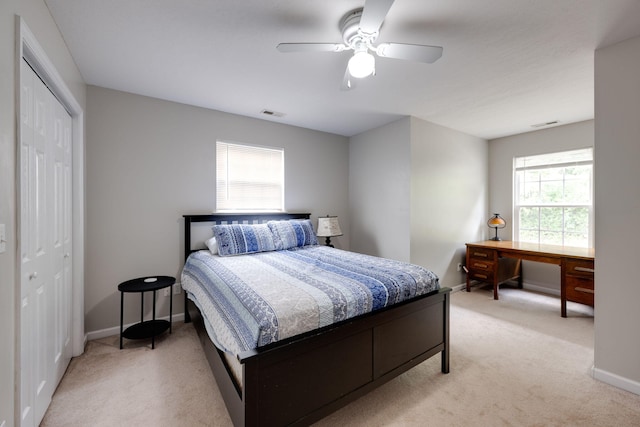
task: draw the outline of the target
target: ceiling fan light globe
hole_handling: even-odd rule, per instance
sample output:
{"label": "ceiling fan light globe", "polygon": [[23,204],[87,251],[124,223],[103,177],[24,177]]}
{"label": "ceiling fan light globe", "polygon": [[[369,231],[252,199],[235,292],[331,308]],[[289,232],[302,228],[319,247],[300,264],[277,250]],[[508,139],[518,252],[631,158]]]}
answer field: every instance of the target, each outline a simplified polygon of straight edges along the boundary
{"label": "ceiling fan light globe", "polygon": [[363,78],[373,74],[375,70],[375,60],[374,56],[369,53],[365,51],[355,53],[348,63],[348,69],[350,74],[355,78]]}

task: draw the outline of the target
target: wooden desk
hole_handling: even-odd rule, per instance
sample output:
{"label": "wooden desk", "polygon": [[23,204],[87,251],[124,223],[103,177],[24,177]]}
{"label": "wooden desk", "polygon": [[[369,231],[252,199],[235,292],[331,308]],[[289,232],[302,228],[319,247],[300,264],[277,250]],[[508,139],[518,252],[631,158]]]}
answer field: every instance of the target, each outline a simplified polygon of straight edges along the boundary
{"label": "wooden desk", "polygon": [[476,280],[492,284],[494,293],[494,299],[499,299],[498,290],[499,284],[511,279],[517,279],[519,287],[522,287],[521,261],[525,260],[559,265],[561,269],[561,316],[566,318],[566,300],[594,306],[594,259],[595,253],[593,248],[582,248],[509,241],[496,241],[488,240],[475,243],[467,243],[466,260],[467,273],[466,288],[470,292],[470,280]]}

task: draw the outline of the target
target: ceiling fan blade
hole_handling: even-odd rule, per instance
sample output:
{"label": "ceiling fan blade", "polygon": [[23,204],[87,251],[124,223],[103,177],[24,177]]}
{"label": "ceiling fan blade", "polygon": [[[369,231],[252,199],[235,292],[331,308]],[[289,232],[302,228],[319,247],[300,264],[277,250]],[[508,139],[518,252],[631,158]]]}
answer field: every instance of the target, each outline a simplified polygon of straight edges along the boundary
{"label": "ceiling fan blade", "polygon": [[343,91],[347,91],[355,88],[355,78],[351,76],[347,67],[345,71],[345,72],[341,86],[341,90]]}
{"label": "ceiling fan blade", "polygon": [[376,49],[377,56],[428,63],[432,63],[439,59],[442,56],[443,48],[438,46],[434,46],[394,43],[381,43]]}
{"label": "ceiling fan blade", "polygon": [[277,50],[283,53],[296,52],[339,52],[343,51],[347,47],[343,44],[329,43],[281,43],[276,46]]}
{"label": "ceiling fan blade", "polygon": [[395,0],[366,0],[361,17],[359,26],[362,31],[367,34],[374,34],[379,30],[384,20],[394,1]]}

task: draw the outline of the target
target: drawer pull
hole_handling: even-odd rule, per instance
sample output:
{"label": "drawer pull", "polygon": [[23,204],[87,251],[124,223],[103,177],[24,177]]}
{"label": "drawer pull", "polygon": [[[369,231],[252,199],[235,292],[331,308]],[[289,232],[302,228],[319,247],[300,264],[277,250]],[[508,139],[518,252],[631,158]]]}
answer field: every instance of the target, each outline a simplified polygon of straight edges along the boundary
{"label": "drawer pull", "polygon": [[580,267],[578,266],[573,268],[575,269],[573,270],[583,272],[594,273],[594,269],[592,268]]}
{"label": "drawer pull", "polygon": [[485,257],[485,258],[489,256],[485,253],[478,252],[474,252],[473,255],[479,257]]}
{"label": "drawer pull", "polygon": [[580,287],[574,287],[575,291],[587,293],[592,294],[594,294],[594,290],[586,288]]}
{"label": "drawer pull", "polygon": [[487,279],[487,276],[485,275],[479,274],[475,274],[474,276],[479,278],[486,279]]}
{"label": "drawer pull", "polygon": [[485,268],[485,269],[489,267],[488,266],[487,264],[478,263],[474,263],[474,267]]}

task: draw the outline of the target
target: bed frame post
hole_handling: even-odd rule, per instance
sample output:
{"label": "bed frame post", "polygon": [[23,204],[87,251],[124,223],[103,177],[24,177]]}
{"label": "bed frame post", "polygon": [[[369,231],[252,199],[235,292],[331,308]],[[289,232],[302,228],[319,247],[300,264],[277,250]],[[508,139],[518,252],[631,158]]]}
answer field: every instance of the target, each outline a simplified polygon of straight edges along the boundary
{"label": "bed frame post", "polygon": [[447,375],[450,371],[450,353],[449,349],[450,345],[449,341],[450,329],[450,292],[446,292],[444,295],[445,298],[443,306],[443,323],[444,347],[441,353],[441,372]]}
{"label": "bed frame post", "polygon": [[[185,262],[191,252],[191,217],[184,215],[184,258]],[[191,323],[191,317],[188,308],[188,299],[187,294],[188,293],[184,292],[184,323]]]}

